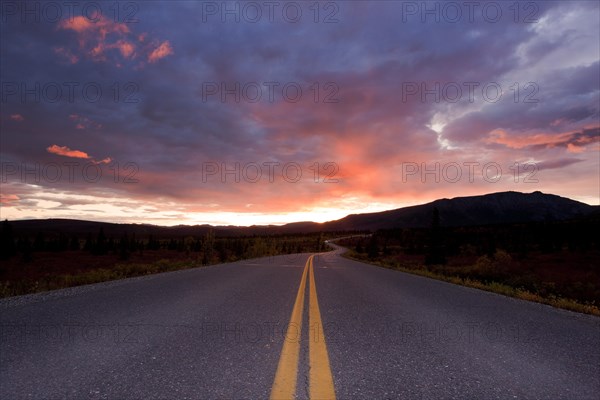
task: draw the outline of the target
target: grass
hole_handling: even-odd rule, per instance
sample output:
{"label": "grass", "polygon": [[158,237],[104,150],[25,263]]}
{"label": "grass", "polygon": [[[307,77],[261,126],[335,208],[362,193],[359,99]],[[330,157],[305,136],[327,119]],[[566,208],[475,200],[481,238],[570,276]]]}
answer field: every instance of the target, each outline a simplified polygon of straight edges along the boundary
{"label": "grass", "polygon": [[600,308],[594,304],[580,302],[576,300],[552,295],[543,296],[521,288],[516,288],[505,284],[492,281],[487,282],[471,278],[466,278],[457,276],[447,275],[428,270],[425,266],[418,264],[408,266],[404,266],[397,262],[392,263],[383,261],[373,260],[358,256],[354,250],[349,250],[343,254],[344,257],[382,267],[451,283],[495,293],[506,296],[548,305],[567,310],[591,315],[600,316]]}
{"label": "grass", "polygon": [[[199,267],[203,266],[199,257],[182,258],[180,254],[179,258],[161,258],[156,261],[130,262],[118,262],[108,267],[100,266],[82,270],[75,270],[71,268],[66,268],[63,273],[47,273],[33,277],[25,277],[0,282],[0,298],[59,289],[126,278]],[[487,291],[524,300],[550,305],[559,308],[582,313],[600,316],[600,308],[596,305],[550,294],[543,294],[493,281],[485,281],[469,277],[462,277],[430,270],[418,262],[412,261],[402,263],[395,260],[371,260],[349,249],[344,256],[349,258],[379,266],[421,276]],[[96,261],[101,262],[102,257]],[[71,260],[80,262],[84,260]]]}
{"label": "grass", "polygon": [[57,275],[46,275],[35,280],[27,279],[0,282],[0,298],[40,292],[96,283],[172,271],[193,268],[203,266],[196,260],[174,260],[163,259],[150,263],[117,264],[109,268],[98,268],[73,274],[69,273]]}
{"label": "grass", "polygon": [[318,234],[275,235],[223,238],[216,238],[211,235],[196,238],[156,239],[156,248],[150,246],[150,242],[138,241],[134,249],[126,252],[124,257],[120,248],[114,245],[101,254],[83,249],[50,250],[42,245],[42,250],[35,250],[26,258],[22,250],[0,264],[0,298],[28,294],[108,281],[140,276],[262,257],[311,252],[317,252],[323,248],[323,240],[327,236]]}

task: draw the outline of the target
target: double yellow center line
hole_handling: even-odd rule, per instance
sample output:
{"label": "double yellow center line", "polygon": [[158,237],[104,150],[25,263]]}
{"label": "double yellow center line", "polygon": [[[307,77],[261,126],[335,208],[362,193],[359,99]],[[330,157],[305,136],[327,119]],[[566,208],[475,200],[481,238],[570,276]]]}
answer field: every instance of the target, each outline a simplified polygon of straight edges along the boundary
{"label": "double yellow center line", "polygon": [[285,338],[270,396],[271,400],[281,400],[294,399],[296,394],[296,388],[300,350],[306,281],[308,276],[310,286],[309,294],[309,399],[330,400],[335,400],[335,392],[334,387],[318,301],[313,268],[314,255],[311,255],[306,262]]}

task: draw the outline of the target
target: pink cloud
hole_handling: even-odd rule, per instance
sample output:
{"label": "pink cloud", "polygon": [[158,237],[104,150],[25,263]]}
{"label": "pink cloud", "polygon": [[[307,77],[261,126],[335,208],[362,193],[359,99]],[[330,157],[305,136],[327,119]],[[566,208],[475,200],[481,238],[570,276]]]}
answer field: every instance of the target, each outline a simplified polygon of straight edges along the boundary
{"label": "pink cloud", "polygon": [[4,206],[10,206],[12,202],[13,203],[18,202],[16,201],[20,200],[19,196],[18,196],[14,194],[1,194],[0,192],[0,203]]}
{"label": "pink cloud", "polygon": [[572,143],[568,143],[567,146],[567,151],[571,153],[581,153],[585,151],[585,148],[576,145]]}
{"label": "pink cloud", "polygon": [[160,44],[160,46],[155,49],[150,53],[148,57],[148,62],[153,63],[165,57],[174,53],[169,41],[167,40]]}
{"label": "pink cloud", "polygon": [[24,117],[20,114],[12,114],[10,117],[11,120],[15,121],[20,122],[24,121]]}

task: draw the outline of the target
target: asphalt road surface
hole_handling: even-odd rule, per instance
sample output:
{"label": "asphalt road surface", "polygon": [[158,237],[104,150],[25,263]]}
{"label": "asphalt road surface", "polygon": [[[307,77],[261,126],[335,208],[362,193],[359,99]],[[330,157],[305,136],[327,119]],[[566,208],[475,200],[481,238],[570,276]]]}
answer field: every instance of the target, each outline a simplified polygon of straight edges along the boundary
{"label": "asphalt road surface", "polygon": [[359,263],[340,257],[337,251],[313,256],[307,254],[264,258],[15,298],[0,302],[0,399],[260,399],[264,398],[417,399],[598,399],[600,395],[600,319]]}

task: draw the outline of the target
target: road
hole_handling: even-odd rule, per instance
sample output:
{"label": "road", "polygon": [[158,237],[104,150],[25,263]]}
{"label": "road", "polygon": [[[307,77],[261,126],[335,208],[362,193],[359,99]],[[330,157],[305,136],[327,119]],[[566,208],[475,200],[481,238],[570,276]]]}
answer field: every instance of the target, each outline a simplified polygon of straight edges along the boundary
{"label": "road", "polygon": [[265,398],[418,399],[598,399],[600,391],[600,319],[360,263],[342,258],[338,250],[313,256],[307,254],[263,258],[89,286],[0,301],[0,399],[260,399]]}

